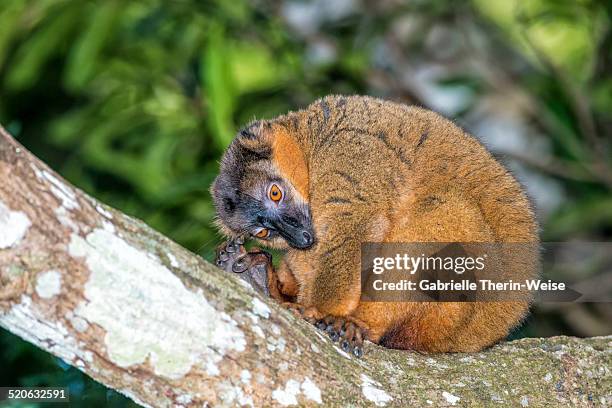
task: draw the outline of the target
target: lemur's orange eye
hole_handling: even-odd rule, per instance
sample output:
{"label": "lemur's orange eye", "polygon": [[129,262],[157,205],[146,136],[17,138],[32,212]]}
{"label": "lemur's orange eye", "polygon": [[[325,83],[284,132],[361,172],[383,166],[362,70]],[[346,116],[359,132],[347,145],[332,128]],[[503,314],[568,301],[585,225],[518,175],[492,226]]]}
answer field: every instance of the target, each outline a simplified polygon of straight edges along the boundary
{"label": "lemur's orange eye", "polygon": [[266,238],[269,234],[269,230],[265,228],[263,228],[255,234],[256,237],[261,238]]}
{"label": "lemur's orange eye", "polygon": [[270,187],[269,193],[269,197],[273,202],[278,203],[282,199],[283,195],[282,191],[278,185],[274,184]]}

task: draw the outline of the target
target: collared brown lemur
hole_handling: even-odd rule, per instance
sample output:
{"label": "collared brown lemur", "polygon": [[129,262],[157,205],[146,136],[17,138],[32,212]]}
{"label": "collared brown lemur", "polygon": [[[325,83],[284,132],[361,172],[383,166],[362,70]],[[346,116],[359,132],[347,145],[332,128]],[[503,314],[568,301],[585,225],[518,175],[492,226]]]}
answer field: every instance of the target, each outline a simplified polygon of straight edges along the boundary
{"label": "collared brown lemur", "polygon": [[[529,201],[521,186],[480,142],[450,121],[429,110],[363,96],[328,96],[313,103],[305,109],[268,120],[255,121],[239,132],[223,156],[219,174],[211,189],[217,211],[217,225],[229,239],[217,252],[217,264],[225,270],[241,273],[255,286],[330,334],[344,348],[360,356],[362,340],[366,339],[386,347],[432,352],[462,352],[477,351],[505,337],[526,316],[529,301],[471,302],[366,302],[361,299],[360,247],[362,242],[449,242],[538,243],[538,226]],[[516,277],[527,279],[538,275],[539,257],[518,257],[509,252],[501,262]],[[244,238],[252,238],[262,245],[286,250],[279,266],[274,269],[269,255],[259,249],[244,250]]]}

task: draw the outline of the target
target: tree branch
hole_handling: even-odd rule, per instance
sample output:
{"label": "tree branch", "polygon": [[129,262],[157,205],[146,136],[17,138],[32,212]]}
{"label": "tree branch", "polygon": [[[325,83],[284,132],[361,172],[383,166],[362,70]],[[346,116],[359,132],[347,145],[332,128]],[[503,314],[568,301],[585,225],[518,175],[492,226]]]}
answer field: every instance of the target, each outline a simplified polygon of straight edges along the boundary
{"label": "tree branch", "polygon": [[19,145],[0,126],[0,326],[71,364],[100,382],[127,395],[139,404],[150,406],[255,405],[419,406],[480,405],[500,400],[513,405],[541,406],[594,401],[610,397],[609,351],[611,337],[582,340],[572,338],[528,339],[502,344],[484,352],[466,355],[422,355],[417,353],[387,350],[368,344],[362,361],[349,356],[310,326],[260,296],[232,276],[227,275],[140,222],[102,204],[73,187]]}

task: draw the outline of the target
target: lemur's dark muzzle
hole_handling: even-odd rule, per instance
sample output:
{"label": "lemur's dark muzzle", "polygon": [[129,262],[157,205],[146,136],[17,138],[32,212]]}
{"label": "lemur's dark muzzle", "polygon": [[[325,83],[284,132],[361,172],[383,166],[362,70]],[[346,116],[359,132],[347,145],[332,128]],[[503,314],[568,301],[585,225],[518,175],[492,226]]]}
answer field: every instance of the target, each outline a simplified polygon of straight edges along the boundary
{"label": "lemur's dark muzzle", "polygon": [[292,247],[298,249],[308,249],[314,244],[315,240],[314,233],[311,227],[305,226],[295,218],[283,215],[277,219],[271,221],[271,223],[274,228],[287,242]]}

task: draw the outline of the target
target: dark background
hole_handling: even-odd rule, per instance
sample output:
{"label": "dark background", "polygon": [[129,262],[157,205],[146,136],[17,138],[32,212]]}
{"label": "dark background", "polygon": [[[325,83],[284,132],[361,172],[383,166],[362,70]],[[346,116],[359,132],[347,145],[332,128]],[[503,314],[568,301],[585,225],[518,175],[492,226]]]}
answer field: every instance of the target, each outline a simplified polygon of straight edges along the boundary
{"label": "dark background", "polygon": [[[324,0],[307,1],[117,0],[1,0],[0,5],[0,122],[24,145],[78,187],[106,203],[136,217],[208,259],[220,238],[212,228],[213,210],[208,188],[216,173],[220,155],[240,126],[255,118],[265,118],[305,106],[317,98],[330,93],[367,94],[429,107],[455,120],[499,154],[526,186],[537,207],[544,241],[609,241],[612,234],[612,163],[610,146],[612,134],[612,2],[583,0],[475,0],[471,1],[429,0],[394,1]],[[124,406],[132,403],[43,352],[0,329],[0,386],[70,386],[73,406]],[[560,335],[594,336],[612,332],[610,303],[537,304],[532,315],[512,337]],[[553,277],[580,280],[612,292],[612,279],[597,268],[580,264],[569,270],[552,273]]]}

